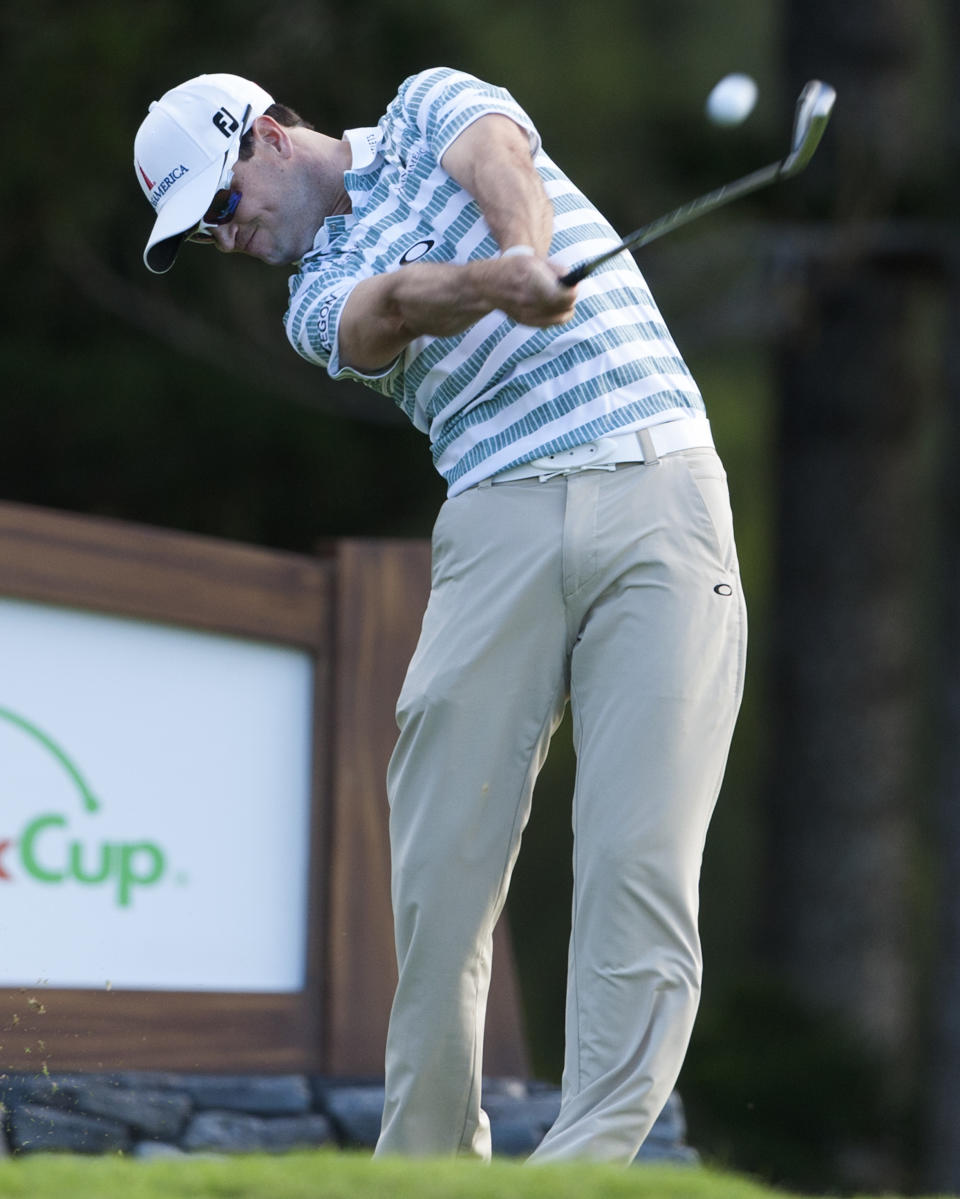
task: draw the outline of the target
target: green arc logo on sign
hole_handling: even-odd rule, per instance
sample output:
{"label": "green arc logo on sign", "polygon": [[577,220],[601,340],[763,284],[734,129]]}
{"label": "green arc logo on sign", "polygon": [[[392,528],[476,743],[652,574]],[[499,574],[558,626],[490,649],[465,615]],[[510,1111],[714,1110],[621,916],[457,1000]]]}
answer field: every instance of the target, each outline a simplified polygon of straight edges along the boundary
{"label": "green arc logo on sign", "polygon": [[101,805],[90,789],[83,776],[65,752],[51,737],[25,718],[6,708],[0,706],[0,718],[9,722],[39,742],[61,765],[77,787],[84,807],[87,812],[96,813]]}
{"label": "green arc logo on sign", "polygon": [[[61,834],[69,831],[68,817],[55,813],[45,813],[30,820],[16,839],[0,839],[0,881],[14,881],[4,868],[3,855],[8,848],[19,847],[19,860],[26,874],[35,882],[52,886],[70,881],[87,886],[109,883],[113,885],[115,903],[122,908],[130,907],[135,887],[157,885],[165,876],[167,867],[166,856],[160,846],[150,841],[126,842],[103,842],[98,846],[90,846],[76,838],[65,842]],[[0,718],[30,737],[52,756],[73,782],[86,814],[99,814],[101,805],[82,773],[60,745],[34,723],[8,708],[0,706]]]}

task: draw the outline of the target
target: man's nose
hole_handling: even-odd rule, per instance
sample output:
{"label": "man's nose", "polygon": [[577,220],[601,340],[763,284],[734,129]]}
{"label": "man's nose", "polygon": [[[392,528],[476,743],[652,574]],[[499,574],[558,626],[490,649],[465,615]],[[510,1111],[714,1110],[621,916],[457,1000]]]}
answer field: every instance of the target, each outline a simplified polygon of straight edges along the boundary
{"label": "man's nose", "polygon": [[238,230],[235,222],[231,221],[212,229],[212,235],[217,249],[225,253],[233,252],[236,248]]}

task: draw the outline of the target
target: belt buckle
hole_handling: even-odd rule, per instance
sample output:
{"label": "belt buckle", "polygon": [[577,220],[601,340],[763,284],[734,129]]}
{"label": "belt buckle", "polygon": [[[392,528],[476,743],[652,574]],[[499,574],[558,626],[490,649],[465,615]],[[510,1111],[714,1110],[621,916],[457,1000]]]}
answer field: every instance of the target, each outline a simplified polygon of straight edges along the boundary
{"label": "belt buckle", "polygon": [[566,474],[588,467],[598,460],[599,449],[605,443],[601,440],[589,442],[531,460],[530,466],[544,471],[542,477],[551,477],[562,474]]}

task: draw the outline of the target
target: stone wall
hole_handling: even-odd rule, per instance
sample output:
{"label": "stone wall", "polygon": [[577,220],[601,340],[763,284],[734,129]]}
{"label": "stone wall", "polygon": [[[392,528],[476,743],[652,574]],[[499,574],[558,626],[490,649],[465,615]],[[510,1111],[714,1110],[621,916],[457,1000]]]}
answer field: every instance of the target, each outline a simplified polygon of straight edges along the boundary
{"label": "stone wall", "polygon": [[[0,1155],[38,1152],[119,1153],[145,1158],[193,1153],[281,1152],[296,1148],[322,1147],[371,1150],[378,1134],[384,1093],[382,1081],[304,1076],[205,1075],[127,1072],[110,1074],[33,1075],[14,1073],[0,1075],[1,1118]],[[524,1157],[534,1149],[559,1111],[560,1090],[550,1085],[492,1078],[484,1083],[484,1107],[490,1118],[495,1156]],[[680,1095],[673,1093],[637,1160],[697,1164],[698,1154],[685,1143],[686,1129]]]}

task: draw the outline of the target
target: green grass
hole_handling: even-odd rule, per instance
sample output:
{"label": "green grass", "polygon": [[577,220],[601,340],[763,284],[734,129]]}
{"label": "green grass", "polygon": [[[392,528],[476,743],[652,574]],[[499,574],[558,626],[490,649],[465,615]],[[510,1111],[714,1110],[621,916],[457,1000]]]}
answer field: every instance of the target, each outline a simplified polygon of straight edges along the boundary
{"label": "green grass", "polygon": [[313,1151],[274,1156],[258,1155],[215,1158],[189,1158],[142,1162],[115,1157],[85,1157],[36,1155],[0,1162],[0,1196],[31,1199],[265,1199],[547,1199],[784,1199],[786,1192],[775,1191],[751,1179],[706,1169],[635,1167],[628,1170],[583,1164],[532,1168],[510,1161],[498,1160],[488,1167],[461,1161],[371,1161],[368,1156],[329,1151]]}

